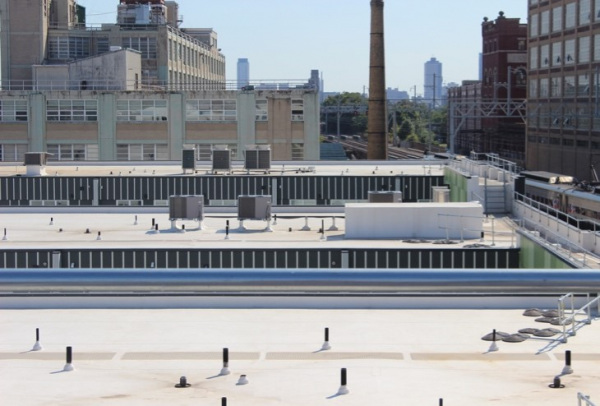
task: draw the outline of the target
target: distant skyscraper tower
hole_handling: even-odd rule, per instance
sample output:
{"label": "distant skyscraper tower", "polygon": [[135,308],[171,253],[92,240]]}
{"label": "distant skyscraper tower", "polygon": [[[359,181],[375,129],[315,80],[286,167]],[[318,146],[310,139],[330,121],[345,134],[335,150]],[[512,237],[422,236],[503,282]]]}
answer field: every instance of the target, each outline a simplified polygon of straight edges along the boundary
{"label": "distant skyscraper tower", "polygon": [[247,58],[239,58],[237,64],[237,85],[238,89],[245,86],[249,85],[250,79],[250,71],[249,62]]}
{"label": "distant skyscraper tower", "polygon": [[424,98],[427,104],[432,107],[439,106],[442,101],[442,64],[437,59],[432,57],[432,58],[424,64]]}

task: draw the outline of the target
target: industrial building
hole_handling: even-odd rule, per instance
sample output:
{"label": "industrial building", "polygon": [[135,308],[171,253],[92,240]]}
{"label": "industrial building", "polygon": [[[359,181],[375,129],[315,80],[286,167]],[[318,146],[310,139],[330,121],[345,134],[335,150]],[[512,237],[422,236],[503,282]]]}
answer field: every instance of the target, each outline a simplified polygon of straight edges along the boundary
{"label": "industrial building", "polygon": [[529,0],[529,65],[527,123],[527,168],[535,170],[545,170],[572,175],[582,180],[598,181],[593,170],[600,160],[600,114],[598,108],[600,45],[600,1],[580,0],[543,1]]}
{"label": "industrial building", "polygon": [[92,27],[85,25],[85,10],[73,0],[27,1],[1,0],[0,4],[2,53],[2,89],[0,93],[0,161],[22,162],[26,152],[42,151],[50,153],[50,160],[67,161],[153,161],[180,160],[183,148],[196,148],[197,160],[211,160],[211,150],[217,145],[227,145],[234,159],[244,159],[242,152],[248,145],[269,144],[274,160],[319,160],[319,88],[303,81],[265,88],[229,89],[225,80],[225,59],[218,46],[216,33],[211,29],[179,28],[178,3],[166,1],[120,1],[117,23]]}

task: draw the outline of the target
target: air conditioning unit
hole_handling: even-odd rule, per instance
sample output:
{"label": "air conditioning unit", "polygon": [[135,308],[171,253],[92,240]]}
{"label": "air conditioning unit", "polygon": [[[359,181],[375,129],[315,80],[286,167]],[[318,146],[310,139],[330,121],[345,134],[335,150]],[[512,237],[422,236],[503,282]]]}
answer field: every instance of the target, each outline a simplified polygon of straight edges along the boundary
{"label": "air conditioning unit", "polygon": [[269,195],[240,195],[238,198],[238,220],[271,220],[271,203],[272,197]]}
{"label": "air conditioning unit", "polygon": [[245,169],[250,170],[270,170],[271,166],[271,151],[269,145],[255,145],[253,146],[249,146],[245,151]]}
{"label": "air conditioning unit", "polygon": [[368,191],[368,199],[369,203],[402,203],[402,192],[398,191]]}
{"label": "air conditioning unit", "polygon": [[180,219],[187,220],[203,220],[203,215],[204,199],[203,195],[191,195],[183,196],[169,196],[169,216],[170,220],[176,220]]}
{"label": "air conditioning unit", "polygon": [[212,150],[212,168],[213,172],[218,171],[231,171],[231,152],[227,146],[215,146]]}
{"label": "air conditioning unit", "polygon": [[433,196],[432,199],[433,202],[443,203],[447,203],[450,202],[450,191],[448,187],[432,187]]}
{"label": "air conditioning unit", "polygon": [[190,170],[194,171],[196,168],[196,164],[195,149],[186,149],[182,150],[182,167],[184,171],[186,170]]}

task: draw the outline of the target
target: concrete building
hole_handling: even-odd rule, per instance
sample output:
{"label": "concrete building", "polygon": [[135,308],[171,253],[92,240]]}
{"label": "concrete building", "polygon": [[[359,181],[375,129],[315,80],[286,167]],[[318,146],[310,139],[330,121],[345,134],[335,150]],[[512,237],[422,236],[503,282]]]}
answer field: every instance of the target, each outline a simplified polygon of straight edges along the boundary
{"label": "concrete building", "polygon": [[99,56],[81,59],[62,65],[33,65],[33,78],[36,90],[50,90],[57,89],[80,90],[127,90],[131,91],[141,89],[140,81],[142,68],[141,54],[135,50],[118,48],[114,51],[106,53]]}
{"label": "concrete building", "polygon": [[529,0],[529,62],[527,140],[527,169],[545,170],[574,176],[582,180],[596,180],[591,168],[600,161],[600,117],[597,100],[599,87],[600,43],[600,1],[580,0],[562,0],[550,2]]}
{"label": "concrete building", "polygon": [[250,67],[249,62],[247,58],[239,58],[237,64],[237,88],[239,89],[250,84]]}
{"label": "concrete building", "polygon": [[243,159],[238,153],[253,144],[270,144],[273,160],[319,160],[319,107],[318,94],[315,89],[295,89],[284,91],[198,91],[164,92],[118,91],[102,92],[87,90],[4,91],[0,93],[1,119],[0,161],[22,161],[26,151],[46,151],[54,154],[52,160],[102,160],[106,161],[151,160],[180,160],[183,146],[195,146],[199,160],[209,160],[212,145],[229,145],[235,159]]}
{"label": "concrete building", "polygon": [[442,101],[442,63],[435,58],[433,57],[424,64],[424,97],[425,101],[429,106],[434,108],[441,105]]}
{"label": "concrete building", "polygon": [[0,28],[2,84],[3,89],[31,89],[33,85],[32,65],[53,64],[62,64],[108,52],[113,47],[131,48],[142,54],[142,75],[140,79],[141,86],[168,90],[201,89],[209,88],[220,89],[225,88],[225,58],[218,48],[217,35],[212,29],[178,29],[178,7],[176,3],[162,0],[141,1],[125,0],[118,6],[117,24],[103,24],[99,27],[89,27],[85,25],[85,9],[77,5],[75,0],[0,0],[0,14],[2,19]]}

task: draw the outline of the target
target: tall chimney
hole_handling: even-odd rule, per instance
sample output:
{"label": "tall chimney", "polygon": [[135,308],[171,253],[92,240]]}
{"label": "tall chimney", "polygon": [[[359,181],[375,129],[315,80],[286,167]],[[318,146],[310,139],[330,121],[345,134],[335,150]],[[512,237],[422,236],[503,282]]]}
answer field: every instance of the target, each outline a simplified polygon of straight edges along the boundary
{"label": "tall chimney", "polygon": [[368,125],[367,129],[368,141],[368,145],[367,158],[371,160],[387,160],[387,122],[386,105],[385,72],[384,31],[384,4],[383,0],[371,0],[371,20],[370,53],[369,91],[368,114]]}

